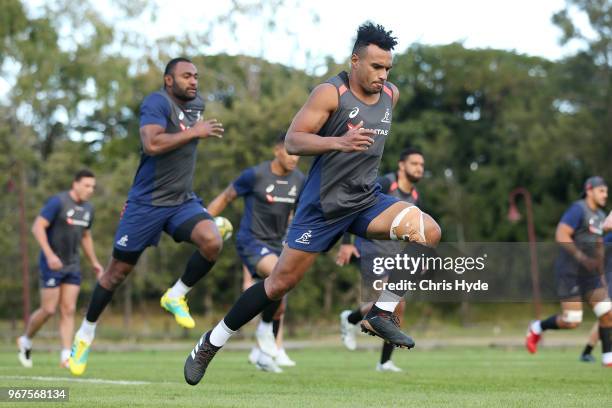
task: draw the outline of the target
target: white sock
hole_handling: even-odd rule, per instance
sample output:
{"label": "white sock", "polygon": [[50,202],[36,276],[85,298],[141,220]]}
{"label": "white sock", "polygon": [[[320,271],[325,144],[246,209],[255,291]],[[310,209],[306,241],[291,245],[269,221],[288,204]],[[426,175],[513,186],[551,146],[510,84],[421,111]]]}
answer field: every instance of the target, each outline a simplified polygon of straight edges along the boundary
{"label": "white sock", "polygon": [[215,327],[210,334],[209,341],[213,346],[218,347],[222,347],[229,339],[235,332],[227,327],[227,326],[222,319]]}
{"label": "white sock", "polygon": [[168,293],[168,297],[173,298],[178,298],[186,295],[191,289],[191,287],[186,286],[182,281],[181,279],[178,279],[174,286],[170,289]]}
{"label": "white sock", "polygon": [[383,310],[393,313],[396,307],[400,303],[401,297],[391,292],[383,291],[380,296],[378,300],[375,304],[375,306]]}
{"label": "white sock", "polygon": [[267,323],[262,320],[261,319],[256,330],[257,335],[258,334],[264,334],[268,332],[273,334],[273,323],[271,322]]}
{"label": "white sock", "polygon": [[88,319],[83,319],[83,321],[77,333],[78,336],[84,340],[90,343],[92,342],[95,336],[95,331],[97,324],[97,322],[90,322],[86,320]]}
{"label": "white sock", "polygon": [[605,364],[612,364],[612,352],[607,352],[602,354],[602,363]]}
{"label": "white sock", "polygon": [[542,333],[541,321],[539,320],[532,322],[530,329],[534,334],[539,335]]}
{"label": "white sock", "polygon": [[71,354],[71,350],[69,349],[62,349],[61,352],[60,361],[62,362],[67,361]]}
{"label": "white sock", "polygon": [[28,337],[28,336],[24,334],[25,335],[20,336],[20,344],[24,347],[28,349],[31,349],[32,347],[32,339]]}

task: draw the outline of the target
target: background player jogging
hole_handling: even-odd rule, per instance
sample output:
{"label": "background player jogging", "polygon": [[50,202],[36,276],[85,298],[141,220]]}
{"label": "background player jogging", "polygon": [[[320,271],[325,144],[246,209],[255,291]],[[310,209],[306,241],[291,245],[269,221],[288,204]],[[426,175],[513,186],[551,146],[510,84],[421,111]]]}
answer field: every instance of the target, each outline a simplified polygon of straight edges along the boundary
{"label": "background player jogging", "polygon": [[[269,276],[277,262],[282,249],[282,242],[286,232],[289,219],[304,181],[304,175],[296,167],[300,156],[288,154],[284,144],[286,135],[283,131],[276,139],[274,149],[275,158],[271,161],[266,161],[245,170],[218,196],[207,206],[210,214],[217,217],[228,204],[238,197],[244,197],[245,206],[236,240],[236,248],[244,266],[255,281]],[[261,320],[256,330],[256,337],[258,344],[265,344],[264,348],[277,352],[273,355],[264,354],[259,347],[253,348],[248,360],[264,371],[281,372],[280,366],[291,366],[296,365],[276,341],[280,331],[285,302],[274,302],[263,311]]]}
{"label": "background player jogging", "polygon": [[161,306],[173,314],[180,325],[192,329],[196,324],[190,315],[185,299],[187,293],[213,266],[222,247],[222,240],[212,218],[203,207],[202,202],[191,190],[196,161],[196,150],[199,140],[210,136],[221,137],[224,131],[222,125],[214,119],[203,121],[204,103],[198,92],[198,71],[190,59],[178,58],[170,61],[165,68],[162,89],[147,96],[140,107],[140,137],[142,145],[141,159],[116,232],[111,261],[95,287],[85,318],[75,336],[70,359],[70,369],[73,375],[80,375],[84,372],[99,316],[111,300],[114,291],[133,269],[145,248],[157,245],[163,230],[176,241],[193,243],[197,248],[187,263],[183,275],[162,297]]}
{"label": "background player jogging", "polygon": [[81,272],[79,248],[81,245],[98,278],[104,269],[100,264],[95,253],[91,229],[94,218],[94,209],[88,201],[95,191],[95,176],[90,170],[80,170],[74,177],[70,190],[55,195],[48,200],[35,220],[31,230],[41,249],[39,260],[41,305],[31,316],[27,323],[25,333],[17,339],[19,351],[18,358],[24,367],[32,367],[33,363],[31,355],[33,337],[50,317],[54,315],[59,304],[60,315],[59,330],[62,346],[60,357],[60,366],[67,369],[70,353],[70,345],[74,329],[74,317],[81,281]]}
{"label": "background player jogging", "polygon": [[[186,382],[195,386],[201,379],[208,365],[216,353],[236,331],[272,303],[277,302],[300,281],[319,253],[329,250],[346,231],[368,238],[402,240],[434,245],[439,242],[441,231],[433,219],[416,207],[381,193],[375,182],[386,138],[391,128],[392,110],[399,97],[397,88],[386,80],[393,63],[391,51],[398,41],[383,26],[366,23],[359,28],[351,59],[349,73],[343,72],[315,88],[306,103],[295,116],[288,132],[285,144],[290,154],[316,156],[299,197],[295,216],[287,234],[287,243],[270,276],[245,291],[220,323],[202,336],[185,361],[184,374]],[[396,346],[410,348],[415,345],[413,339],[400,331],[393,313],[403,293],[384,292],[361,323],[364,331],[377,335]],[[271,355],[273,350],[261,350]]]}
{"label": "background player jogging", "polygon": [[546,319],[532,322],[527,330],[526,347],[531,354],[536,353],[538,344],[545,330],[574,329],[583,321],[582,300],[588,302],[597,318],[599,326],[599,334],[602,344],[602,364],[607,367],[612,367],[612,304],[608,294],[603,275],[604,262],[603,239],[605,214],[602,209],[606,204],[608,188],[602,177],[594,176],[586,180],[584,184],[583,198],[573,203],[563,215],[557,227],[555,240],[561,246],[555,264],[555,273],[558,295],[561,300],[562,313],[553,315]]}

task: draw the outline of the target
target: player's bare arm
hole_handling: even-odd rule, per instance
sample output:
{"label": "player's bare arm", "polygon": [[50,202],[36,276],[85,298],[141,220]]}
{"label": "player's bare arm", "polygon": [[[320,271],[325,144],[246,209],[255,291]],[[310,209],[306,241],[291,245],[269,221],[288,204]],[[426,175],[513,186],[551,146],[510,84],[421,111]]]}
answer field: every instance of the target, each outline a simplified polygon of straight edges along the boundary
{"label": "player's bare arm", "polygon": [[336,88],[330,84],[321,84],[314,89],[306,103],[296,115],[288,131],[285,145],[289,154],[302,155],[318,155],[333,151],[352,152],[366,150],[373,142],[374,131],[363,128],[363,122],[340,137],[322,137],[317,134],[333,112],[338,108],[338,96]]}
{"label": "player's bare arm", "polygon": [[94,270],[97,279],[104,271],[97,257],[94,248],[93,240],[91,232],[89,230],[85,230],[82,237],[81,244],[84,252],[91,264]]}
{"label": "player's bare arm", "polygon": [[564,223],[559,223],[556,230],[555,237],[556,242],[558,243],[579,262],[584,265],[587,269],[592,270],[597,268],[599,263],[596,259],[589,257],[576,246],[573,239],[574,229],[570,226]]}
{"label": "player's bare arm", "polygon": [[208,212],[214,217],[219,215],[232,201],[236,199],[237,193],[232,184],[229,184],[223,192],[213,199],[207,208]]}
{"label": "player's bare arm", "polygon": [[188,143],[197,138],[206,138],[211,136],[221,138],[224,132],[223,125],[215,119],[203,121],[199,121],[192,127],[178,133],[166,133],[162,126],[153,124],[147,125],[140,128],[140,136],[144,152],[148,155],[153,156],[168,152]]}
{"label": "player's bare arm", "polygon": [[48,265],[51,270],[57,270],[62,269],[63,265],[59,257],[55,253],[51,247],[49,243],[46,230],[50,227],[50,222],[43,217],[37,216],[32,226],[31,231],[39,245],[47,260]]}

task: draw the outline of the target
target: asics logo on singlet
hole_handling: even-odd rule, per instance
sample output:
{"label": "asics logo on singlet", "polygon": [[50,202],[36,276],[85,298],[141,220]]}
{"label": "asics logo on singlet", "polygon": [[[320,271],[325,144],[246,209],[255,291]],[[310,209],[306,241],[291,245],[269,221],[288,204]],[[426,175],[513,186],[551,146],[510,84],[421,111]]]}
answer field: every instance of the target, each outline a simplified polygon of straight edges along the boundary
{"label": "asics logo on singlet", "polygon": [[351,119],[356,117],[359,112],[359,108],[357,107],[356,107],[348,114],[349,118],[351,118]]}
{"label": "asics logo on singlet", "polygon": [[128,238],[128,236],[126,235],[124,235],[115,243],[120,246],[125,247],[127,246]]}
{"label": "asics logo on singlet", "polygon": [[300,243],[307,245],[311,244],[310,243],[310,239],[312,238],[312,234],[311,230],[308,230],[308,231],[302,234],[299,238],[295,240],[295,242]]}
{"label": "asics logo on singlet", "polygon": [[260,252],[260,255],[265,255],[269,253],[270,252],[268,248],[264,247],[263,247]]}

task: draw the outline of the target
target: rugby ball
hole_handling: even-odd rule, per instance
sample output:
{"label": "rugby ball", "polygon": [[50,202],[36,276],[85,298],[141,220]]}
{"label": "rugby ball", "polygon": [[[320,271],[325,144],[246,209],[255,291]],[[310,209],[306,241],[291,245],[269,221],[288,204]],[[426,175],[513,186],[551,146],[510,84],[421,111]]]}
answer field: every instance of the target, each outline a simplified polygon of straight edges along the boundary
{"label": "rugby ball", "polygon": [[218,229],[221,236],[224,241],[228,240],[232,235],[233,231],[233,227],[231,223],[227,218],[219,216],[215,217],[214,216],[214,221]]}

